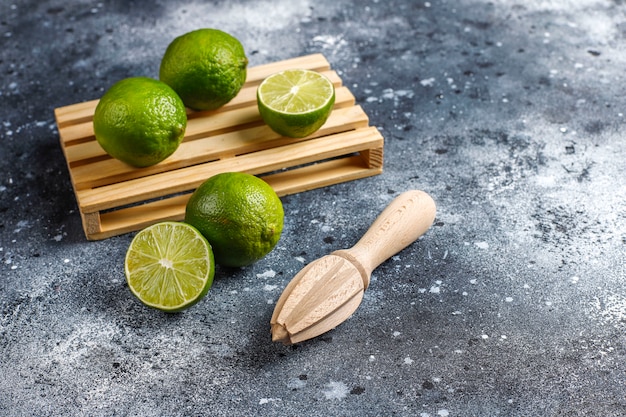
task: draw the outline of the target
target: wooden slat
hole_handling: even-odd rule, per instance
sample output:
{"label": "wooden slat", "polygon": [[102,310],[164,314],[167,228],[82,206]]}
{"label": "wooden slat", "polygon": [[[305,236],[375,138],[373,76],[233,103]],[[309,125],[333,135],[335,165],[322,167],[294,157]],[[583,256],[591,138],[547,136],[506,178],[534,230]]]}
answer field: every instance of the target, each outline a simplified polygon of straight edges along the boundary
{"label": "wooden slat", "polygon": [[96,188],[76,191],[78,201],[84,212],[99,211],[194,189],[211,176],[221,172],[230,171],[248,172],[252,174],[260,174],[291,166],[295,166],[350,153],[365,149],[382,147],[382,138],[374,127],[370,127],[282,146],[240,156],[174,170]]}
{"label": "wooden slat", "polygon": [[[278,195],[282,196],[311,190],[343,182],[356,180],[380,174],[383,170],[380,166],[375,168],[369,167],[366,161],[359,154],[317,163],[299,168],[261,177],[271,185]],[[184,194],[169,198],[101,214],[101,224],[89,234],[90,239],[101,239],[138,230],[160,221],[169,220],[175,220],[179,221],[184,219],[185,209],[190,194]]]}
{"label": "wooden slat", "polygon": [[[217,135],[227,132],[239,131],[248,126],[258,126],[263,124],[255,101],[254,104],[243,108],[236,109],[216,115],[190,119],[185,132],[184,143],[200,138]],[[64,146],[67,162],[72,166],[82,165],[92,159],[110,158],[96,141],[93,135],[93,124],[89,122],[65,128],[63,133],[66,139],[71,135],[72,139],[65,142]],[[335,109],[345,108],[354,105],[355,99],[351,92],[346,87],[341,87],[336,90],[336,100]],[[135,168],[128,166],[127,170],[134,170]],[[168,163],[164,161],[159,165]]]}
{"label": "wooden slat", "polygon": [[110,158],[93,162],[89,164],[77,166],[72,169],[73,182],[76,190],[93,188],[168,171],[180,168],[237,156],[299,142],[348,130],[366,127],[369,119],[360,106],[354,106],[334,111],[324,125],[319,130],[309,137],[300,139],[283,137],[273,131],[265,125],[258,126],[218,135],[208,135],[202,139],[182,143],[173,155],[161,163],[153,166],[140,169],[133,168],[118,160]]}

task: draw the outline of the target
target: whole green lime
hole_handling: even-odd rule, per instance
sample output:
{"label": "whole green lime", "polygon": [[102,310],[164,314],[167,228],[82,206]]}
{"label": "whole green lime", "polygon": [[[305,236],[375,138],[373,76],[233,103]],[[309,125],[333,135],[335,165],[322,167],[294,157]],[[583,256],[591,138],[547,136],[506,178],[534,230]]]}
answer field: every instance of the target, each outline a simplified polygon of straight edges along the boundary
{"label": "whole green lime", "polygon": [[223,266],[236,267],[249,265],[266,256],[275,246],[279,240],[283,229],[284,213],[281,201],[271,186],[261,179],[249,174],[237,172],[229,172],[215,175],[206,180],[192,193],[186,207],[185,222],[197,228],[211,244],[215,258],[215,262]]}
{"label": "whole green lime", "polygon": [[109,88],[98,102],[93,117],[93,124],[96,140],[109,155],[135,167],[144,167],[157,164],[176,151],[183,139],[187,123],[186,109],[179,96],[167,85],[157,80],[145,77],[131,77],[119,81]]}
{"label": "whole green lime", "polygon": [[168,46],[162,58],[159,71],[159,79],[171,86],[180,96],[187,107],[198,110],[211,110],[219,108],[234,98],[242,87],[246,79],[248,61],[243,47],[239,40],[229,34],[217,29],[205,28],[192,31],[175,38]]}

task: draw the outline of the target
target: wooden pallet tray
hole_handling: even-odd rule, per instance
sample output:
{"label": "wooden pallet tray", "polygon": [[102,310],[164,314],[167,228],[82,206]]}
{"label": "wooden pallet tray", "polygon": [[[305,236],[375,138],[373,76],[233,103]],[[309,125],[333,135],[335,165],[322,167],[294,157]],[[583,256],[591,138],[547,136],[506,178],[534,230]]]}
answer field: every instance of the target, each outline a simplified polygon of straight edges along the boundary
{"label": "wooden pallet tray", "polygon": [[[240,92],[232,101],[216,111],[199,112],[189,111],[187,128],[183,142],[174,154],[164,161],[152,167],[134,168],[108,156],[95,140],[92,119],[98,99],[54,109],[61,145],[65,156],[87,239],[96,240],[138,230],[156,222],[166,220],[182,220],[189,195],[205,180],[215,174],[232,171],[246,172],[263,178],[282,196],[379,174],[382,172],[384,139],[377,128],[371,127],[367,116],[323,55],[315,54],[249,68],[246,83]],[[286,68],[303,68],[321,72],[330,78],[336,89],[336,104],[328,120],[320,130],[307,138],[299,139],[281,137],[264,124],[258,112],[256,102],[256,88],[265,77]]]}

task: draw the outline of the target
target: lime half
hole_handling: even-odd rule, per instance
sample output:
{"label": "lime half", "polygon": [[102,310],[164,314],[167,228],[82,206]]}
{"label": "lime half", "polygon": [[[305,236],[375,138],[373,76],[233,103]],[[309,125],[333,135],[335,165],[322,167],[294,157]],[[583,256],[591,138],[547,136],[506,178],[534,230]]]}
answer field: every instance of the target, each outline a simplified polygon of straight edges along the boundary
{"label": "lime half", "polygon": [[318,130],[326,121],[332,110],[335,99],[335,90],[331,81],[323,75],[314,71],[299,69],[290,69],[269,76],[259,86],[257,92],[257,101],[260,114],[267,125],[281,135],[290,137],[299,138],[307,136]]}
{"label": "lime half", "polygon": [[128,249],[125,260],[125,273],[130,290],[144,304],[163,311],[174,312],[183,310],[202,300],[212,285],[214,273],[214,259],[210,244],[193,226],[180,222],[161,222],[141,230],[133,239]]}

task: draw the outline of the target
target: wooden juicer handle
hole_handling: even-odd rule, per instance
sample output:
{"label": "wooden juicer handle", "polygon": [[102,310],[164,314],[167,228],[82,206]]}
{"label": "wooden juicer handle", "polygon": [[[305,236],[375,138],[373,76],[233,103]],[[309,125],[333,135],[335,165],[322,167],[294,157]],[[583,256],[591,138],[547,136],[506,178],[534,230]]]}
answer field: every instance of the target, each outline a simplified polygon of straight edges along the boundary
{"label": "wooden juicer handle", "polygon": [[399,195],[386,207],[359,241],[351,249],[338,250],[331,254],[340,256],[352,262],[358,269],[363,279],[364,289],[368,287],[372,271],[386,260],[411,244],[427,231],[434,221],[436,210],[435,203],[428,193],[418,190],[410,190]]}

